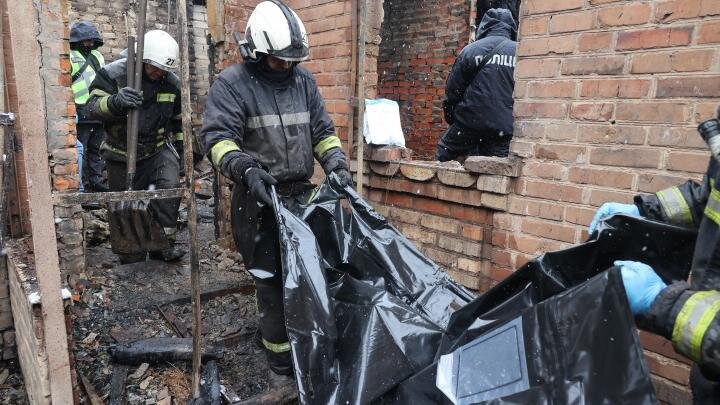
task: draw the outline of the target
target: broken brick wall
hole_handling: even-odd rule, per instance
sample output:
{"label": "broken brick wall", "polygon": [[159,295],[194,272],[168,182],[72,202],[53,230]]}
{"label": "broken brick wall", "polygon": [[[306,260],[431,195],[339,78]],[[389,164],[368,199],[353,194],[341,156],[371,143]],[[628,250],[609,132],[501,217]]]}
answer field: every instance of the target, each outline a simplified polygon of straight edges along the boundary
{"label": "broken brick wall", "polygon": [[382,39],[378,61],[378,95],[398,102],[407,147],[413,150],[418,157],[433,160],[437,143],[447,126],[443,118],[442,108],[446,79],[457,55],[468,42],[473,29],[475,12],[469,9],[472,2],[461,0],[442,2],[435,0],[384,0],[385,16],[381,35]]}
{"label": "broken brick wall", "polygon": [[[118,0],[102,2],[89,0],[68,0],[70,4],[70,23],[79,20],[87,20],[96,24],[104,40],[104,45],[98,49],[108,63],[120,58],[119,53],[127,47],[127,30],[135,36],[137,24],[137,18],[138,0]],[[209,62],[206,36],[207,32],[207,23],[206,8],[203,1],[196,1],[188,0],[188,32],[191,37],[189,41],[191,92],[193,126],[197,128],[200,124],[200,119],[209,85]],[[178,29],[177,4],[176,0],[147,0],[146,30],[159,29],[167,31],[177,40]]]}
{"label": "broken brick wall", "polygon": [[[3,1],[3,48],[5,63],[7,111],[18,111],[18,106],[22,103],[42,106],[45,114],[45,129],[53,189],[58,190],[76,189],[78,185],[75,147],[74,120],[75,110],[70,89],[69,62],[67,58],[68,47],[67,42],[68,3],[64,1],[38,3],[34,9],[37,15],[30,17],[40,22],[37,37],[41,50],[38,66],[29,67],[15,65],[14,58],[25,50],[15,47],[10,28],[28,16],[14,16],[9,19],[8,3]],[[60,265],[64,275],[81,270],[84,266],[83,241],[79,216],[79,207],[66,207],[56,213]],[[23,156],[23,129],[17,125],[14,129],[16,147],[13,155],[15,174],[9,196],[11,203],[9,207],[12,235],[17,236],[30,232],[27,186]],[[28,94],[22,91],[24,78],[30,68],[37,70],[42,80],[43,94]],[[20,221],[20,227],[12,225]],[[22,117],[18,116],[18,120],[22,123]]]}
{"label": "broken brick wall", "polygon": [[[588,225],[598,207],[607,200],[628,203],[639,193],[651,193],[687,180],[701,178],[708,163],[708,149],[695,129],[699,123],[714,116],[714,110],[720,102],[720,2],[713,0],[652,1],[574,0],[550,1],[536,0],[523,3],[521,18],[515,93],[515,133],[511,151],[525,158],[522,174],[509,201],[509,213],[496,216],[497,230],[507,234],[500,247],[509,254],[510,260],[502,266],[515,270],[530,257],[547,250],[548,245],[568,246],[586,239]],[[672,352],[667,341],[644,339],[660,400],[676,403],[688,402],[688,360],[661,356]]]}

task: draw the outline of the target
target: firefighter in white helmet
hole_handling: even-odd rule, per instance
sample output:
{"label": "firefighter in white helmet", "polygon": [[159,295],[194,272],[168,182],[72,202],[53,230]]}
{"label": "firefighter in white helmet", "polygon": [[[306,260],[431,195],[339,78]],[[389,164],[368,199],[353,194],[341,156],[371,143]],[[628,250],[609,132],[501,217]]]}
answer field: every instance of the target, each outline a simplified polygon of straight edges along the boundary
{"label": "firefighter in white helmet", "polygon": [[291,209],[298,204],[307,202],[315,186],[309,181],[313,173],[314,159],[318,159],[326,174],[336,173],[344,185],[352,185],[353,181],[340,142],[314,79],[310,72],[297,65],[309,57],[308,37],[302,22],[295,12],[278,0],[272,0],[259,3],[249,18],[244,39],[238,42],[244,62],[225,69],[214,82],[209,92],[199,141],[213,164],[225,176],[235,182],[232,203],[232,225],[235,242],[244,259],[245,266],[255,279],[260,317],[261,342],[266,351],[270,368],[276,374],[290,374],[292,370],[290,349],[283,312],[282,273],[276,225],[267,186],[275,185],[283,204]]}
{"label": "firefighter in white helmet", "polygon": [[[102,147],[107,167],[109,187],[111,191],[122,191],[126,189],[126,120],[129,110],[140,109],[136,172],[133,189],[142,190],[151,187],[158,189],[177,188],[180,184],[180,158],[172,143],[182,139],[180,80],[172,71],[179,65],[179,45],[168,33],[161,30],[147,31],[144,37],[142,91],[138,91],[127,85],[127,59],[123,58],[109,64],[99,71],[90,88],[90,98],[87,105],[91,115],[103,122],[107,133],[106,140]],[[150,207],[165,230],[172,243],[176,229],[180,198],[151,200]],[[172,245],[164,251],[148,252],[151,259],[170,261],[180,259],[185,253]],[[147,254],[121,255],[120,259],[124,263],[143,261],[147,258]]]}

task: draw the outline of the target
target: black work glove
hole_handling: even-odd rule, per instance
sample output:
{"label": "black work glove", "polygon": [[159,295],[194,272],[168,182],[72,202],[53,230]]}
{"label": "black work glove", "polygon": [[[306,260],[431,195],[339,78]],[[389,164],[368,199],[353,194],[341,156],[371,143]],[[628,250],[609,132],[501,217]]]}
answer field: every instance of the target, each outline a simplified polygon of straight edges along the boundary
{"label": "black work glove", "polygon": [[249,190],[251,195],[259,202],[263,203],[269,206],[272,206],[272,200],[268,192],[267,187],[270,185],[277,185],[277,180],[264,170],[256,167],[250,167],[244,174],[243,179]]}
{"label": "black work glove", "polygon": [[117,94],[111,95],[108,101],[108,105],[115,113],[123,113],[130,109],[137,108],[141,106],[143,102],[143,98],[141,92],[131,87],[125,87],[120,89]]}
{"label": "black work glove", "polygon": [[346,168],[340,167],[332,171],[337,175],[339,180],[339,184],[343,187],[350,186],[351,188],[355,188],[354,182],[351,173]]}

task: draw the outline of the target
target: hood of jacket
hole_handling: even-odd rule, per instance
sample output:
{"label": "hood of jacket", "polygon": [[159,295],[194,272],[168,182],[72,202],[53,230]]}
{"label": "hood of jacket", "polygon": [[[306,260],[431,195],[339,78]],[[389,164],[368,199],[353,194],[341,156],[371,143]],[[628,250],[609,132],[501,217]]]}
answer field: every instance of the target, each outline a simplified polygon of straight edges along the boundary
{"label": "hood of jacket", "polygon": [[95,48],[99,47],[103,45],[103,40],[94,23],[84,20],[73,23],[70,29],[70,36],[69,41],[71,45],[75,45],[85,40],[93,40],[95,44]]}
{"label": "hood of jacket", "polygon": [[494,8],[488,10],[483,17],[480,24],[477,28],[475,36],[475,41],[490,36],[500,36],[508,38],[515,41],[517,37],[517,24],[512,15],[510,10],[499,8]]}

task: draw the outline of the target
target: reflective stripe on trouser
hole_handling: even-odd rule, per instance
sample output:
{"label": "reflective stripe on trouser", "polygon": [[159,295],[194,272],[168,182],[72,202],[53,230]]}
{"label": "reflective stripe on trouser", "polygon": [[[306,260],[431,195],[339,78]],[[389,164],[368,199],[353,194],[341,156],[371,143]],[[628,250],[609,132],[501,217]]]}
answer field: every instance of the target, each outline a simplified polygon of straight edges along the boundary
{"label": "reflective stripe on trouser", "polygon": [[720,292],[716,291],[701,291],[694,294],[686,301],[676,319],[672,335],[672,340],[677,350],[681,353],[686,355],[696,362],[700,360],[702,352],[702,343],[705,333],[720,309]]}
{"label": "reflective stripe on trouser", "polygon": [[686,227],[692,227],[694,222],[690,208],[687,202],[683,196],[679,188],[675,186],[660,191],[656,193],[660,203],[667,217],[669,222],[675,225]]}

